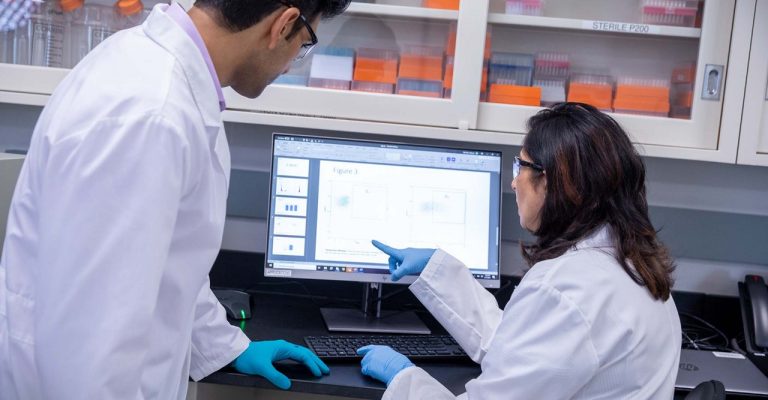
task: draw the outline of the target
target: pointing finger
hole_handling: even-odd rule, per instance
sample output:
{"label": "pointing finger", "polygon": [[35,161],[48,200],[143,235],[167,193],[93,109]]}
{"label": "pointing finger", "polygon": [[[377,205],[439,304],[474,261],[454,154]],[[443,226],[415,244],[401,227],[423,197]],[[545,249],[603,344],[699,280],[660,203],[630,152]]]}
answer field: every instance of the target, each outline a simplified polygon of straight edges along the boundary
{"label": "pointing finger", "polygon": [[387,254],[400,260],[404,259],[403,258],[402,251],[398,249],[393,248],[380,242],[376,240],[372,240],[372,244],[377,248],[383,252]]}

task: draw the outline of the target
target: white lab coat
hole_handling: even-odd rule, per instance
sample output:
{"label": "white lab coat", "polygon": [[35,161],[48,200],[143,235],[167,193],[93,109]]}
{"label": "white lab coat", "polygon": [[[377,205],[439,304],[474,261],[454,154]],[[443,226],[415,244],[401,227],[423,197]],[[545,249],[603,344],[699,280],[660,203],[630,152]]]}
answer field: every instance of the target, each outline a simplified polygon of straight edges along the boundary
{"label": "white lab coat", "polygon": [[157,6],[142,26],[117,33],[87,56],[59,85],[39,118],[12,202],[0,268],[0,399],[184,399],[190,375],[196,381],[229,363],[249,345],[248,337],[227,322],[224,310],[210,290],[208,274],[219,249],[223,232],[230,162],[216,91],[202,56],[188,35]]}
{"label": "white lab coat", "polygon": [[457,397],[419,367],[409,367],[394,377],[382,400],[427,399],[431,400],[452,399],[490,400],[507,399],[672,399],[679,360],[681,341],[680,321],[673,300],[655,301],[645,288],[635,284],[613,258],[608,229],[604,228],[560,257],[536,264],[523,278],[503,311],[498,308],[495,298],[475,281],[464,265],[444,251],[437,251],[411,290],[482,368],[482,374],[466,384],[466,392]]}

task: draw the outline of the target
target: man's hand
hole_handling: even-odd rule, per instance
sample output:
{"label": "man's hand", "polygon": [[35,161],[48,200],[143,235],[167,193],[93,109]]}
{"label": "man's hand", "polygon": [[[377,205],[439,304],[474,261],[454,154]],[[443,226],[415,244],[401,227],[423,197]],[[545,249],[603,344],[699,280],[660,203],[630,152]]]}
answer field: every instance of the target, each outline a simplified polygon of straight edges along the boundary
{"label": "man's hand", "polygon": [[265,341],[251,342],[248,347],[233,363],[234,368],[242,373],[262,376],[281,389],[288,390],[291,385],[290,379],[275,369],[272,362],[288,359],[302,363],[309,368],[313,375],[319,377],[330,372],[326,364],[307,348],[281,340]]}

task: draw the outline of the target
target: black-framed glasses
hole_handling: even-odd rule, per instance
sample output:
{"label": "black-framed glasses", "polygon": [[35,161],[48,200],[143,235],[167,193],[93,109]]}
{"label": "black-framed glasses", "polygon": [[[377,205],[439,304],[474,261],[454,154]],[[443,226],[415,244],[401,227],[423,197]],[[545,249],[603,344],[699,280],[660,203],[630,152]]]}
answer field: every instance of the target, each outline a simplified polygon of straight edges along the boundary
{"label": "black-framed glasses", "polygon": [[[300,12],[299,19],[304,26],[307,30],[310,35],[310,41],[302,43],[300,50],[296,57],[294,58],[294,62],[302,59],[311,52],[313,48],[317,45],[318,41],[318,37],[305,16]],[[299,8],[287,2],[280,1],[280,3],[288,7],[293,7],[298,9]]]}
{"label": "black-framed glasses", "polygon": [[529,162],[521,159],[517,156],[515,156],[513,166],[513,180],[516,179],[520,172],[520,167],[528,167],[534,170],[542,173],[545,171],[543,167],[535,163]]}

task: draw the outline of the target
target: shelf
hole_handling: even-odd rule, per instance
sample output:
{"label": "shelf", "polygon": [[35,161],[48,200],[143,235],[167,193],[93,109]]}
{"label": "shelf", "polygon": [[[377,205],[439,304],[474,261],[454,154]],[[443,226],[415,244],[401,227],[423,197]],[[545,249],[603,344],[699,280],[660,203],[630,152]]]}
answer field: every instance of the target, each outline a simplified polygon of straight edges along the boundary
{"label": "shelf", "polygon": [[344,14],[369,15],[377,16],[398,17],[415,18],[437,20],[455,21],[458,20],[458,11],[407,6],[352,2]]}
{"label": "shelf", "polygon": [[37,94],[24,93],[16,92],[8,92],[0,91],[0,103],[4,103],[20,105],[33,106],[38,106],[42,107],[45,106],[49,98],[49,95]]}
{"label": "shelf", "polygon": [[400,137],[429,139],[433,140],[454,141],[492,145],[507,145],[518,146],[522,144],[523,135],[512,134],[503,132],[485,132],[473,130],[462,130],[454,128],[446,128],[354,120],[338,118],[320,118],[307,116],[235,110],[228,109],[223,112],[222,116],[224,121],[236,123],[254,124],[329,131],[352,132]]}
{"label": "shelf", "polygon": [[660,36],[686,38],[701,38],[701,28],[692,28],[634,23],[599,21],[576,19],[533,16],[496,13],[490,13],[488,19],[489,24],[521,26],[556,29],[584,31],[599,33],[612,33],[617,34]]}
{"label": "shelf", "polygon": [[[332,119],[337,118],[353,120],[387,122],[391,129],[397,129],[397,124],[420,125],[449,128],[457,128],[463,111],[457,103],[449,99],[372,93],[343,90],[335,90],[289,85],[270,85],[257,99],[248,99],[239,95],[230,88],[225,88],[224,93],[228,109],[278,114],[301,115],[318,119]],[[413,112],[403,112],[409,109]],[[298,106],[297,99],[301,99]]]}
{"label": "shelf", "polygon": [[56,87],[63,79],[69,71],[69,69],[52,68],[26,65],[19,65],[0,63],[0,91],[13,92],[18,92],[22,94],[48,95],[52,93]]}
{"label": "shelf", "polygon": [[[685,134],[684,132],[695,132],[696,121],[663,117],[646,116],[608,112],[628,133],[634,143],[640,146],[666,146],[678,150],[685,149],[717,150],[717,141],[709,137],[695,134]],[[478,130],[492,132],[502,130],[519,134],[526,133],[526,121],[543,107],[501,104],[481,102],[479,107]],[[673,136],[668,132],[679,132]]]}

